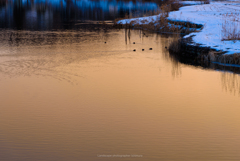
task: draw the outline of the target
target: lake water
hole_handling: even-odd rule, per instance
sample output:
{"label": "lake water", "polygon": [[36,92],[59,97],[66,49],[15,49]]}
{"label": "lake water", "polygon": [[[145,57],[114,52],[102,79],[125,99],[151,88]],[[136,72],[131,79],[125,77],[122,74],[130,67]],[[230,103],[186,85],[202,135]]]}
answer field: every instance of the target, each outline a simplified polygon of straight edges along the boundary
{"label": "lake water", "polygon": [[135,30],[100,28],[96,25],[91,24],[90,27],[81,27],[74,29],[47,30],[43,31],[22,29],[16,30],[5,28],[0,31],[0,161],[77,161],[81,160],[88,161],[122,160],[127,161],[147,161],[152,160],[177,161],[182,160],[189,161],[240,160],[240,136],[239,115],[240,78],[238,74],[189,65],[178,62],[171,56],[166,48],[172,40],[171,37]]}

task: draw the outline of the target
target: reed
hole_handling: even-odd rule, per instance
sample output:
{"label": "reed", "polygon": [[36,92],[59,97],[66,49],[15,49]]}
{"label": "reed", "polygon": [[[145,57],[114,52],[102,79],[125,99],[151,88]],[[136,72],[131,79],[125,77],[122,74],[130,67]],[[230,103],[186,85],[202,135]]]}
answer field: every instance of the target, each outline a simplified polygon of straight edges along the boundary
{"label": "reed", "polygon": [[222,23],[222,27],[221,40],[224,41],[235,41],[240,40],[240,28],[239,15],[240,17],[239,13],[237,14],[223,14],[222,17],[223,21]]}
{"label": "reed", "polygon": [[216,61],[224,64],[233,64],[240,65],[240,53],[236,53],[234,54],[229,54],[229,55],[227,54],[221,55],[217,57]]}

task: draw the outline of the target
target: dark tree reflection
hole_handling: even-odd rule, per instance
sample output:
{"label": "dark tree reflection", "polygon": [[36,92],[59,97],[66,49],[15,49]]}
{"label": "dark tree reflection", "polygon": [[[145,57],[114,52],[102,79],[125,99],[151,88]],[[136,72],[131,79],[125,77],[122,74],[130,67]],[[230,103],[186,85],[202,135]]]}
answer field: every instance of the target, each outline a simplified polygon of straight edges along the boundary
{"label": "dark tree reflection", "polygon": [[67,29],[73,29],[80,26],[78,24],[84,23],[91,21],[98,21],[115,20],[113,19],[124,17],[126,13],[134,13],[135,11],[139,11],[143,14],[148,11],[153,11],[158,9],[157,3],[152,2],[134,1],[127,1],[105,0],[107,1],[99,0],[83,0],[85,1],[77,0],[61,0],[57,1],[45,0],[0,0],[0,10],[2,10],[0,17],[0,28],[18,29],[35,30],[44,30]]}
{"label": "dark tree reflection", "polygon": [[26,8],[25,10],[23,6],[22,0],[16,0],[14,1],[13,10],[13,20],[15,24],[13,25],[17,28],[15,29],[22,29],[24,21],[25,15]]}

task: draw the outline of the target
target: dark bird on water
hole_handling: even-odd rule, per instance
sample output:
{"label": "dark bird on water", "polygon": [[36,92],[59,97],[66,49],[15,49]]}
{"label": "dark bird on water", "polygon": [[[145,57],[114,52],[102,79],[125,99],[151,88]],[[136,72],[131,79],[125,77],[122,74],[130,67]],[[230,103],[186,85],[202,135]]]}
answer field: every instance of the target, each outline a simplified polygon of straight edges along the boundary
{"label": "dark bird on water", "polygon": [[141,50],[144,51],[144,49]]}
{"label": "dark bird on water", "polygon": [[152,50],[152,48],[149,48],[149,50]]}
{"label": "dark bird on water", "polygon": [[106,43],[106,42],[105,41],[105,43]]}
{"label": "dark bird on water", "polygon": [[136,51],[136,49],[132,50],[135,51]]}
{"label": "dark bird on water", "polygon": [[135,42],[132,43],[135,44]]}

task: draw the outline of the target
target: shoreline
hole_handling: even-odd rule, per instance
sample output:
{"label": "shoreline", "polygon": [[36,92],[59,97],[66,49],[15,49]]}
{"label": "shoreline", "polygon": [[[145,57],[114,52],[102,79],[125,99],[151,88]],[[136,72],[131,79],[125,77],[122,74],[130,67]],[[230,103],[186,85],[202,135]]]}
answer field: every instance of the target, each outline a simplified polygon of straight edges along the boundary
{"label": "shoreline", "polygon": [[[169,51],[182,57],[188,58],[191,57],[195,61],[212,62],[229,65],[233,64],[236,65],[240,65],[240,15],[239,17],[240,9],[240,1],[231,1],[211,2],[208,4],[199,4],[199,0],[193,5],[180,7],[178,11],[172,11],[167,13],[168,27],[173,25],[176,32],[182,34],[183,33],[186,35],[178,40],[173,42],[169,47]],[[134,28],[138,28],[152,30],[156,29],[163,13],[161,13],[158,15],[129,19],[119,20],[116,25],[129,26]],[[170,27],[169,31],[175,33]],[[160,32],[165,33],[161,29]],[[234,35],[231,34],[231,29],[232,31]],[[175,48],[177,45],[177,49]]]}

